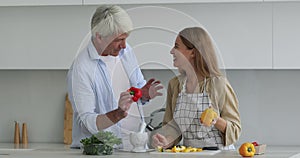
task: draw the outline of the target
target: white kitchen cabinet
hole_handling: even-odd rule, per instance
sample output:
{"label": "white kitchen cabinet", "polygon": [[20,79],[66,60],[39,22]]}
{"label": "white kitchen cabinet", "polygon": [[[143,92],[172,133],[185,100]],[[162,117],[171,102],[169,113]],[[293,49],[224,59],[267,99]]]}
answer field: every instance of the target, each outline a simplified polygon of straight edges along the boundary
{"label": "white kitchen cabinet", "polygon": [[140,6],[136,7],[127,9],[128,14],[130,15],[134,24],[134,28],[129,37],[128,41],[134,49],[140,65],[144,69],[175,69],[172,65],[173,60],[170,51],[174,44],[175,39],[178,32],[183,28],[189,26],[197,26],[198,22],[193,19],[186,14],[185,14],[169,7],[155,6]]}
{"label": "white kitchen cabinet", "polygon": [[0,0],[0,6],[44,6],[51,5],[49,6],[56,5],[82,5],[82,0]]}
{"label": "white kitchen cabinet", "polygon": [[179,6],[175,6],[179,9],[181,8],[182,11],[192,16],[198,21],[205,26],[215,40],[220,51],[223,62],[222,66],[227,69],[268,69],[272,68],[272,5],[264,3],[233,3],[231,4],[212,4]]}
{"label": "white kitchen cabinet", "polygon": [[136,27],[129,39],[130,43],[135,46],[138,59],[145,68],[161,68],[172,67],[172,57],[169,52],[173,45],[178,32],[186,27],[197,26],[203,25],[210,33],[216,42],[220,52],[218,55],[221,68],[230,69],[272,69],[272,5],[260,3],[240,3],[238,4],[194,4],[166,5],[163,7],[141,7],[129,9],[129,13],[133,20]]}
{"label": "white kitchen cabinet", "polygon": [[274,28],[273,43],[274,58],[273,56],[274,64],[274,69],[300,69],[300,61],[299,63],[300,55],[300,47],[299,43],[300,39],[300,22],[299,18],[300,12],[299,7],[300,9],[300,3],[293,2],[295,3],[278,3],[274,4],[274,23],[273,30]]}
{"label": "white kitchen cabinet", "polygon": [[100,0],[102,1],[96,0],[83,0],[83,4],[86,5],[90,5],[107,4],[166,4],[175,3],[179,4],[184,3],[215,3],[232,2],[263,2],[263,0],[184,0],[186,1],[180,0],[142,0],[144,1],[138,0],[125,0],[127,1],[121,0]]}
{"label": "white kitchen cabinet", "polygon": [[[204,25],[214,38],[220,51],[219,58],[222,61],[221,68],[232,69],[272,69],[272,3],[198,3],[196,4],[167,4],[158,6],[140,5],[123,5],[134,21],[134,29],[129,37],[128,41],[134,49],[142,68],[149,69],[169,69],[174,68],[172,65],[172,56],[169,52],[172,47],[176,36],[179,31],[186,27]],[[78,50],[82,40],[87,35],[89,28],[90,18],[97,6],[53,6],[49,7],[2,7],[0,10],[0,17],[1,21],[0,30],[1,34],[0,41],[1,45],[0,50],[0,69],[68,69]]]}
{"label": "white kitchen cabinet", "polygon": [[88,32],[90,28],[89,26],[90,16],[93,12],[93,8],[89,8],[78,6],[69,6],[63,7],[59,6],[43,7],[35,7],[4,7],[0,8],[0,18],[1,22],[0,29],[0,69],[68,69],[77,53],[81,42]]}

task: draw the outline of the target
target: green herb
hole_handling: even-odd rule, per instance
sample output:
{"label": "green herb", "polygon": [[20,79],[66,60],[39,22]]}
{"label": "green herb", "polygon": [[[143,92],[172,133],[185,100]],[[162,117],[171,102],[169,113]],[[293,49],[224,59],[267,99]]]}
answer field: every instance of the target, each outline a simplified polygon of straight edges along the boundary
{"label": "green herb", "polygon": [[84,150],[83,153],[87,155],[101,155],[99,154],[106,155],[111,155],[113,152],[113,146],[116,144],[121,144],[121,139],[116,137],[112,132],[105,131],[101,131],[96,134],[95,134],[88,138],[81,139],[81,141],[80,141],[83,145]]}
{"label": "green herb", "polygon": [[84,145],[95,144],[100,144],[101,142],[97,139],[98,138],[94,136],[96,135],[92,135],[90,138],[86,138],[81,140],[80,142]]}
{"label": "green herb", "polygon": [[121,139],[116,137],[112,132],[98,132],[95,136],[102,144],[106,144],[107,145],[112,146],[116,144],[121,144]]}

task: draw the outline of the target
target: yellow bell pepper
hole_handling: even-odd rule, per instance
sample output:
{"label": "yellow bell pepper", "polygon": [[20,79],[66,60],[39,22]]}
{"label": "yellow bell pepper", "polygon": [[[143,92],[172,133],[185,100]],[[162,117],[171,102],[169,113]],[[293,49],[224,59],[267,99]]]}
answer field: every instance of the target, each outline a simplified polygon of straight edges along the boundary
{"label": "yellow bell pepper", "polygon": [[210,108],[208,108],[201,114],[200,118],[200,122],[206,126],[211,126],[213,121],[218,117],[218,115],[211,106]]}
{"label": "yellow bell pepper", "polygon": [[245,142],[247,143],[242,144],[239,149],[239,154],[244,157],[253,157],[255,153],[255,148],[253,144],[249,142]]}

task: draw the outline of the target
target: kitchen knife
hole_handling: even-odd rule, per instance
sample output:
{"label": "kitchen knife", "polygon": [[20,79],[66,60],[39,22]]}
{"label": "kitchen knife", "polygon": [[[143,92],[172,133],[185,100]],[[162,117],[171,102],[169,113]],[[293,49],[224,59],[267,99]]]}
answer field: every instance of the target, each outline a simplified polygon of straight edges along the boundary
{"label": "kitchen knife", "polygon": [[214,147],[203,147],[202,150],[218,150],[220,149],[216,146],[212,146]]}

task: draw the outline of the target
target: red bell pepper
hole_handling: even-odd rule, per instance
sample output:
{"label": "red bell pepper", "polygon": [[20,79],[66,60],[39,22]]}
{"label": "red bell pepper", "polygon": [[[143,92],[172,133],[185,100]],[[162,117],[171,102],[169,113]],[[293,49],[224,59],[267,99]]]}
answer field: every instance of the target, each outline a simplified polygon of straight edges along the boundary
{"label": "red bell pepper", "polygon": [[142,96],[142,92],[141,89],[133,87],[132,86],[129,90],[128,88],[128,93],[129,91],[132,96],[133,94],[132,100],[135,102],[137,102],[139,98],[143,97]]}

